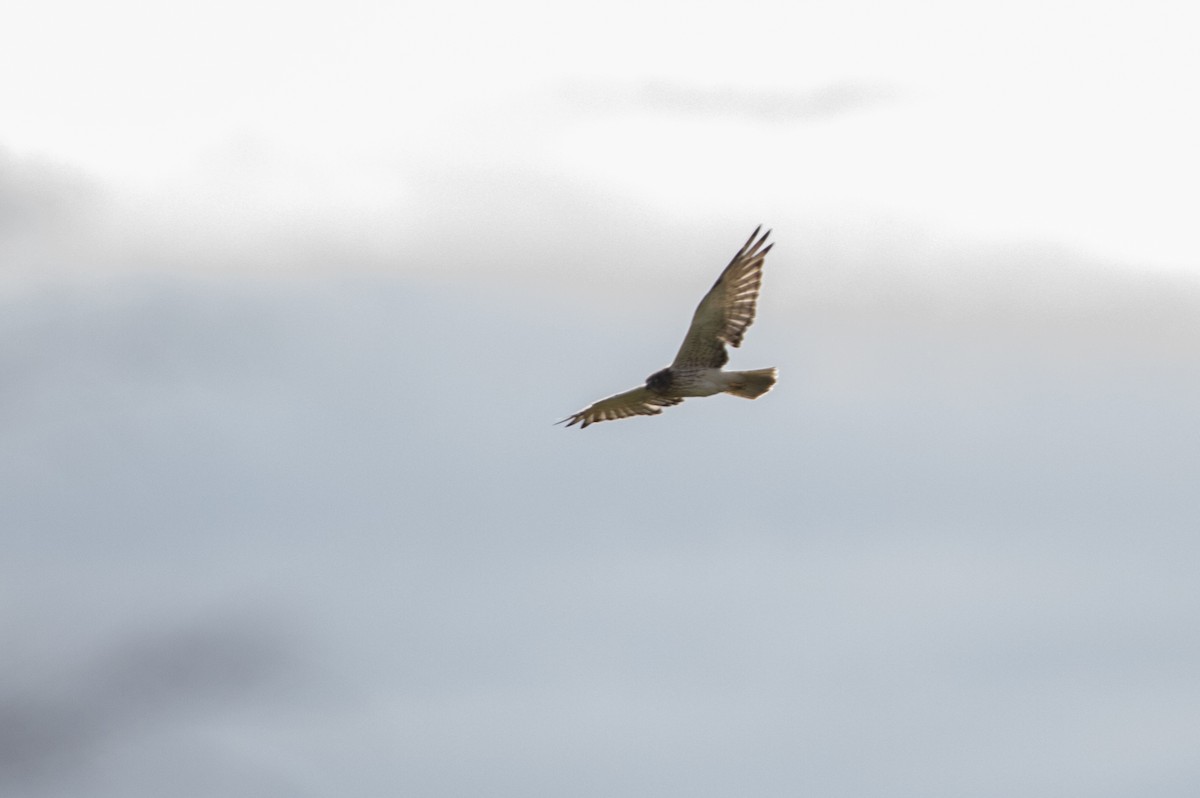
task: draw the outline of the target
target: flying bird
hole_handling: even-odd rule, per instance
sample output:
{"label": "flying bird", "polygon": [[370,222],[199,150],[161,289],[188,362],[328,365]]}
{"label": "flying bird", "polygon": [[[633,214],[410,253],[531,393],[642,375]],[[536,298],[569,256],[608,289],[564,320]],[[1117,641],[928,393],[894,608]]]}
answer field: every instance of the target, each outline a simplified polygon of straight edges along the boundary
{"label": "flying bird", "polygon": [[581,429],[602,421],[621,419],[637,415],[659,415],[663,408],[679,404],[687,397],[706,397],[722,392],[749,399],[755,399],[770,390],[776,382],[777,370],[773,368],[744,371],[722,371],[729,358],[726,346],[739,347],[755,316],[764,260],[774,243],[764,245],[771,231],[759,235],[761,224],[725,269],[698,306],[681,347],[671,365],[649,376],[644,385],[601,400],[559,422],[569,427],[581,422]]}

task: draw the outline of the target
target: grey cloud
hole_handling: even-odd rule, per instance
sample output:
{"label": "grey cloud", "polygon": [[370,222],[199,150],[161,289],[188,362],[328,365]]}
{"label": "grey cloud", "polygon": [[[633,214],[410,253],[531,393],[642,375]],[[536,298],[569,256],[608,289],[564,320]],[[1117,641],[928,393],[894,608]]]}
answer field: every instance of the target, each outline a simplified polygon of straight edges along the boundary
{"label": "grey cloud", "polygon": [[75,169],[48,161],[16,156],[0,147],[0,241],[23,232],[40,232],[45,222],[74,220],[81,210],[95,203],[100,194],[99,186]]}
{"label": "grey cloud", "polygon": [[0,289],[23,280],[32,274],[48,275],[79,270],[78,261],[88,259],[88,251],[95,244],[105,192],[99,184],[80,171],[63,165],[28,157],[17,157],[0,147]]}
{"label": "grey cloud", "polygon": [[841,115],[895,100],[900,96],[898,90],[886,84],[846,82],[833,84],[810,92],[755,90],[737,87],[710,88],[663,81],[648,81],[637,85],[575,84],[561,94],[567,102],[580,108],[596,110],[646,110],[669,114],[713,115],[731,118],[740,117],[772,122],[808,121]]}
{"label": "grey cloud", "polygon": [[[856,250],[805,230],[774,251],[759,319],[735,364],[780,366],[781,386],[754,404],[724,397],[684,404],[661,417],[566,431],[551,423],[590,399],[639,380],[670,354],[696,298],[662,272],[686,234],[595,236],[583,226],[646,230],[622,216],[592,217],[558,201],[483,213],[504,177],[442,188],[473,224],[424,229],[393,276],[372,275],[349,247],[343,276],[289,281],[131,277],[96,287],[30,291],[1,300],[0,470],[6,553],[1,568],[13,647],[45,648],[47,634],[82,665],[34,677],[9,660],[6,672],[38,688],[10,699],[9,760],[41,794],[70,793],[60,763],[89,757],[91,795],[239,793],[685,795],[814,791],[826,795],[1008,795],[1104,794],[1114,784],[1194,788],[1197,691],[1196,491],[1197,295],[1188,285],[1124,277],[1080,256],[1043,247],[942,249],[891,242]],[[193,618],[268,601],[282,616],[223,629]],[[624,286],[596,287],[604,263],[627,263]],[[203,253],[175,252],[187,275],[203,271]],[[688,245],[708,252],[724,233],[704,229]],[[540,183],[521,197],[552,197]]]}
{"label": "grey cloud", "polygon": [[242,617],[215,617],[191,624],[181,618],[172,618],[170,627],[119,637],[80,663],[54,663],[53,669],[66,675],[49,684],[37,674],[21,673],[9,663],[6,694],[0,697],[0,783],[36,791],[87,778],[90,768],[106,747],[125,738],[138,738],[161,726],[174,730],[204,721],[208,716],[231,712],[290,667],[278,624]]}

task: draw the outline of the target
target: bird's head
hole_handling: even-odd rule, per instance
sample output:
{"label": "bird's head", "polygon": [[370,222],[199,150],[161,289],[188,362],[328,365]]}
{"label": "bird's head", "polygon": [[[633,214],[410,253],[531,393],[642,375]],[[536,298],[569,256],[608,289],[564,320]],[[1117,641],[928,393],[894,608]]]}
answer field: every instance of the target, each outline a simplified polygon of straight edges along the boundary
{"label": "bird's head", "polygon": [[663,394],[667,392],[672,382],[672,377],[670,369],[666,368],[652,374],[646,380],[646,387],[653,392]]}

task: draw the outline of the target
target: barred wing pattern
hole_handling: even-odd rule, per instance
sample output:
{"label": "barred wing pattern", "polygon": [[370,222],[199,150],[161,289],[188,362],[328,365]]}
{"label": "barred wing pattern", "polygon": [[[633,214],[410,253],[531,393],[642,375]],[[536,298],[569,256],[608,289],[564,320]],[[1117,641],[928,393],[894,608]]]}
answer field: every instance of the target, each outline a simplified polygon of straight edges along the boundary
{"label": "barred wing pattern", "polygon": [[591,424],[601,421],[621,419],[637,415],[660,415],[663,408],[681,403],[683,398],[659,396],[651,392],[643,385],[629,391],[605,398],[574,414],[556,423],[565,423],[569,427],[582,422],[581,428],[585,428]]}
{"label": "barred wing pattern", "polygon": [[761,284],[763,262],[774,243],[764,246],[770,230],[760,236],[761,224],[725,269],[696,309],[690,328],[672,365],[673,368],[688,367],[719,368],[727,364],[728,356],[725,346],[739,347],[746,331],[755,318],[757,300]]}

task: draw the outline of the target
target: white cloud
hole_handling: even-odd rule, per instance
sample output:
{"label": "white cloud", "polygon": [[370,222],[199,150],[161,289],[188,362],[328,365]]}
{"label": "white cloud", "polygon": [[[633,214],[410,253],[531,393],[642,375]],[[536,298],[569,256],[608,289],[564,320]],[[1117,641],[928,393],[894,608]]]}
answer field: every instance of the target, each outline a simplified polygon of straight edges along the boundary
{"label": "white cloud", "polygon": [[[741,218],[748,203],[801,216],[906,215],[917,225],[958,235],[1044,239],[1135,265],[1194,270],[1200,250],[1192,230],[1200,121],[1191,103],[1200,69],[1184,11],[1176,4],[1092,4],[1085,15],[1072,3],[1019,3],[992,10],[952,3],[759,4],[727,10],[658,2],[608,5],[603,13],[533,2],[501,6],[469,2],[437,5],[218,3],[188,9],[125,1],[98,8],[70,3],[26,4],[0,37],[0,96],[6,109],[0,141],[20,154],[37,153],[76,165],[111,186],[235,226],[290,212],[306,227],[316,215],[350,226],[374,207],[400,216],[416,210],[408,181],[464,170],[535,169],[653,206],[666,217]],[[797,98],[822,97],[840,86],[886,86],[901,99],[847,115],[782,123]],[[620,106],[583,116],[562,87],[665,86],[676,89],[641,96],[638,110]],[[675,113],[682,105],[704,106],[710,117]]]}

